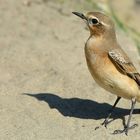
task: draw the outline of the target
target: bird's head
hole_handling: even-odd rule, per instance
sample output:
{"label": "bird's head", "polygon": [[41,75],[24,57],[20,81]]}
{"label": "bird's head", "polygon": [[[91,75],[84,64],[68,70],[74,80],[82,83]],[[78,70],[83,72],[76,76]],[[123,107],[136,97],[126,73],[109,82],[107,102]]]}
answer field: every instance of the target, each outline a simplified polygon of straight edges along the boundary
{"label": "bird's head", "polygon": [[83,14],[78,12],[71,12],[74,14],[86,21],[87,24],[89,28],[90,32],[90,34],[94,36],[109,35],[115,35],[114,23],[113,22],[109,17],[102,13],[98,12],[88,12],[87,14]]}

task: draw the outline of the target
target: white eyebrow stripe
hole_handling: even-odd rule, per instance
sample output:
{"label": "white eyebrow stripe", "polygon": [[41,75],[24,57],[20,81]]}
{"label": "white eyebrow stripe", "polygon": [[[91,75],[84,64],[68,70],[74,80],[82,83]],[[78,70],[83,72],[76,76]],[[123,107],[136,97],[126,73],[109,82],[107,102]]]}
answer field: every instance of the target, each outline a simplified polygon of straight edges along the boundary
{"label": "white eyebrow stripe", "polygon": [[109,27],[111,26],[103,22],[101,22],[101,24],[107,27]]}
{"label": "white eyebrow stripe", "polygon": [[100,20],[98,18],[92,15],[91,17],[90,15],[90,18],[94,18],[98,20]]}

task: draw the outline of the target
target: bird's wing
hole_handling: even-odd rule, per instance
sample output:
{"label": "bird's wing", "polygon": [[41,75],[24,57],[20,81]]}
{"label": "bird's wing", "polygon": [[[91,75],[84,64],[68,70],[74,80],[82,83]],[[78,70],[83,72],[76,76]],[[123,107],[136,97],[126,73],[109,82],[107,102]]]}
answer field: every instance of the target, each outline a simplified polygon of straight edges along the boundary
{"label": "bird's wing", "polygon": [[124,52],[123,50],[119,49],[113,49],[111,50],[110,50],[108,54],[110,59],[111,59],[111,60],[116,66],[119,70],[130,77],[136,81],[139,86],[140,86],[140,75],[137,71],[133,64],[128,57]]}

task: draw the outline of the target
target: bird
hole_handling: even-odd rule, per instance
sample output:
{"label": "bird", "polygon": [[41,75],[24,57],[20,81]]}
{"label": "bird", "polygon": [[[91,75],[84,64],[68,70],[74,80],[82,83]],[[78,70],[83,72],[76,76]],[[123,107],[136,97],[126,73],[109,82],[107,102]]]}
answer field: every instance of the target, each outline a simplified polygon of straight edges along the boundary
{"label": "bird", "polygon": [[114,104],[110,110],[108,115],[103,122],[102,125],[106,127],[109,123],[109,120],[111,116],[114,109],[122,97],[131,101],[131,107],[129,116],[126,124],[122,130],[115,130],[113,134],[119,134],[124,133],[128,136],[128,130],[136,127],[139,124],[135,124],[131,126],[130,127],[130,123],[133,112],[136,102],[140,102],[140,75],[136,69],[132,62],[128,56],[121,47],[117,40],[115,29],[115,25],[112,19],[104,13],[96,11],[97,12],[88,12],[85,14],[78,12],[71,12],[75,15],[79,17],[85,21],[89,29],[90,33],[90,35],[85,44],[85,55],[88,68],[93,78],[97,84],[109,92],[117,96],[117,98]]}

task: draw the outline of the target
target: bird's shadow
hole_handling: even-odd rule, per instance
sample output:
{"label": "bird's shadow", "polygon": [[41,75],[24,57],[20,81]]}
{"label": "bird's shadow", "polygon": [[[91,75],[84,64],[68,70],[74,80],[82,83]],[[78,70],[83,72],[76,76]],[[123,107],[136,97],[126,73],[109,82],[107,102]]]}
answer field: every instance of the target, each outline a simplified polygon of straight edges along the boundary
{"label": "bird's shadow", "polygon": [[[39,94],[24,93],[24,95],[28,95],[28,96],[36,98],[37,100],[46,102],[50,107],[51,109],[55,108],[56,109],[64,116],[74,117],[78,118],[87,119],[96,119],[94,120],[102,119],[106,118],[108,114],[108,110],[112,107],[110,104],[106,103],[98,103],[98,102],[86,99],[74,98],[62,98],[57,95],[50,93],[37,93]],[[130,111],[130,109],[125,109],[117,107],[115,109],[115,113],[112,114],[111,118],[115,119],[118,118],[122,118],[126,115],[129,115]],[[139,109],[135,109],[133,113],[134,114],[138,114],[140,113]],[[122,120],[124,121],[124,119]],[[124,123],[126,122],[122,122]]]}

